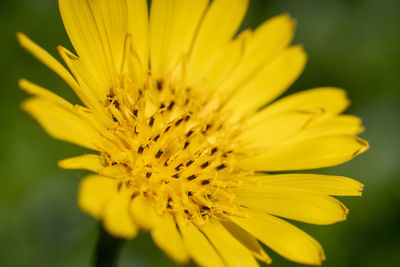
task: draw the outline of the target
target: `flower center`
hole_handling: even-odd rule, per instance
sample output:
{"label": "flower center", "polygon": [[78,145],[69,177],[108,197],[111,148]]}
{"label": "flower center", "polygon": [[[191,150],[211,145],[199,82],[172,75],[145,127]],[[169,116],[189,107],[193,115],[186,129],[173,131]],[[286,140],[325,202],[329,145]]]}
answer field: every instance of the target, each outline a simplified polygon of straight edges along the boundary
{"label": "flower center", "polygon": [[120,149],[111,151],[107,150],[103,152],[103,156],[110,172],[119,180],[119,190],[131,190],[133,197],[140,195],[146,199],[159,213],[168,212],[178,214],[186,219],[204,223],[210,215],[219,214],[240,214],[239,208],[233,202],[234,195],[230,189],[238,186],[244,171],[234,168],[235,156],[238,149],[233,141],[239,130],[237,126],[229,124],[229,114],[220,112],[221,101],[207,93],[196,94],[199,90],[177,86],[172,86],[167,82],[150,78],[140,86],[127,77],[123,77],[121,86],[114,87],[105,104],[105,108],[114,122],[111,129],[113,136],[117,136]]}

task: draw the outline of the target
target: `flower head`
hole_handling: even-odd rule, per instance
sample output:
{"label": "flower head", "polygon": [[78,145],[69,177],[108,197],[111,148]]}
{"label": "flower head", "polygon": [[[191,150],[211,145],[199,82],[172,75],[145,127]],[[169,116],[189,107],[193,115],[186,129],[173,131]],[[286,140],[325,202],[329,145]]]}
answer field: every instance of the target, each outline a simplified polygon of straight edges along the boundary
{"label": "flower head", "polygon": [[60,161],[58,166],[68,169],[85,169],[97,173],[84,178],[80,186],[78,201],[81,209],[102,220],[106,230],[114,236],[127,238],[135,236],[139,229],[149,230],[155,242],[176,262],[185,263],[191,258],[202,266],[257,266],[256,259],[269,263],[270,259],[257,240],[290,260],[308,264],[319,264],[326,257],[317,240],[279,217],[315,224],[329,224],[344,220],[347,214],[346,206],[331,196],[359,196],[363,186],[358,182],[346,177],[305,174],[273,174],[278,171],[304,170],[332,166],[347,161],[369,148],[367,142],[355,136],[362,130],[359,118],[341,114],[349,104],[343,90],[328,87],[309,90],[274,101],[297,79],[305,64],[306,56],[301,46],[290,46],[294,30],[294,21],[286,14],[270,19],[254,31],[247,30],[235,36],[248,7],[248,0],[181,1],[177,0],[153,0],[148,17],[147,0],[60,0],[59,5],[64,24],[77,55],[60,46],[58,50],[69,70],[22,34],[17,35],[21,45],[54,71],[72,88],[83,103],[74,105],[38,85],[22,80],[20,86],[35,97],[23,102],[23,109],[33,116],[53,137],[85,147],[95,152]]}

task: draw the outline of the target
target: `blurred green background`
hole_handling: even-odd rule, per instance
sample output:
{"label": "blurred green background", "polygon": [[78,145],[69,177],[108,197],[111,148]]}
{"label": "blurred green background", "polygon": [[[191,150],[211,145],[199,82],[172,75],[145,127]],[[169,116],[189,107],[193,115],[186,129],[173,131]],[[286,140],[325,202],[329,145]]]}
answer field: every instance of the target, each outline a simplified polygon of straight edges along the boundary
{"label": "blurred green background", "polygon": [[[295,43],[303,44],[309,55],[308,65],[304,73],[288,93],[318,86],[329,85],[346,88],[353,104],[348,112],[356,114],[363,118],[367,130],[361,135],[370,142],[371,148],[367,153],[341,166],[321,171],[325,173],[345,175],[356,178],[366,184],[363,198],[343,198],[351,211],[347,221],[329,226],[300,225],[321,242],[327,252],[327,260],[323,266],[399,267],[400,243],[400,133],[400,0],[327,0],[323,1],[303,0],[253,0],[244,27],[254,27],[276,14],[287,12],[297,19],[298,24]],[[18,78],[25,77],[46,87],[70,99],[75,99],[69,89],[52,73],[18,47],[15,38],[16,31],[23,31],[54,55],[58,44],[70,46],[60,18],[55,0],[0,0],[0,68],[1,72],[0,139],[0,266],[89,266],[96,240],[98,223],[93,219],[79,210],[76,204],[76,194],[79,182],[84,173],[60,170],[56,166],[57,160],[80,154],[82,149],[52,139],[32,120],[20,111],[20,104],[27,96],[16,87]],[[136,239],[128,241],[122,253],[119,266],[174,266],[152,242],[147,233],[142,233]],[[299,266],[271,253],[274,261],[272,266]]]}

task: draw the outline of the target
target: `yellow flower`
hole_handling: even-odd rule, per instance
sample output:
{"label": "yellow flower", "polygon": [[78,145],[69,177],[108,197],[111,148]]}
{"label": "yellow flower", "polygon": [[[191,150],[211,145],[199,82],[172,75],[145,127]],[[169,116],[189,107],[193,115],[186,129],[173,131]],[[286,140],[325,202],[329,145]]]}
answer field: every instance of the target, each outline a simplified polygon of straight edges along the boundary
{"label": "yellow flower", "polygon": [[78,56],[61,46],[57,48],[69,70],[24,35],[17,34],[21,45],[61,77],[81,99],[82,105],[70,103],[46,89],[25,80],[20,81],[21,88],[34,96],[23,103],[23,109],[34,117],[52,137],[91,149],[94,153],[63,160],[59,164],[60,168],[89,170],[97,173],[82,179],[77,202],[83,210],[102,221],[106,231],[117,237],[132,238],[141,229],[150,231],[155,243],[178,263],[186,263],[190,259],[203,266],[258,266],[256,259],[268,263],[272,262],[258,241],[290,260],[307,264],[320,264],[325,258],[322,246],[314,239],[280,217],[323,226],[347,219],[347,208],[333,196],[360,196],[363,185],[353,179],[337,176],[305,174],[274,174],[274,172],[312,169],[336,165],[348,161],[368,148],[368,143],[356,136],[362,129],[359,117],[341,114],[349,104],[343,90],[329,87],[308,90],[274,101],[300,76],[306,61],[306,56],[301,46],[290,46],[295,26],[294,21],[286,14],[272,18],[253,31],[247,30],[236,36],[248,6],[248,0],[194,0],[153,0],[148,16],[147,0],[60,0],[59,5],[65,27]]}

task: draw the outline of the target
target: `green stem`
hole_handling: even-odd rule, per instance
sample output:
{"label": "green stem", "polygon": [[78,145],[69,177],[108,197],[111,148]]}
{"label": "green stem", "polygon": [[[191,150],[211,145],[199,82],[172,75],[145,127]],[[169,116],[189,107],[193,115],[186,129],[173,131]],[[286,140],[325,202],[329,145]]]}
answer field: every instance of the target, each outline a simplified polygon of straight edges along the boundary
{"label": "green stem", "polygon": [[99,236],[97,242],[93,267],[116,267],[118,258],[122,247],[125,241],[124,239],[116,238],[110,235],[106,232],[102,226],[100,226]]}

